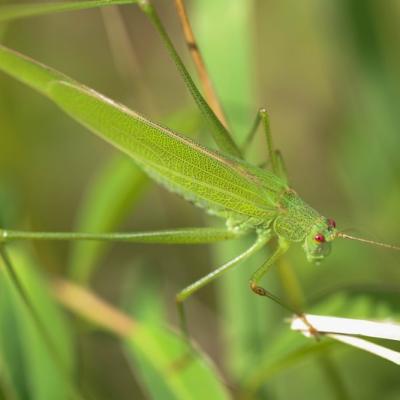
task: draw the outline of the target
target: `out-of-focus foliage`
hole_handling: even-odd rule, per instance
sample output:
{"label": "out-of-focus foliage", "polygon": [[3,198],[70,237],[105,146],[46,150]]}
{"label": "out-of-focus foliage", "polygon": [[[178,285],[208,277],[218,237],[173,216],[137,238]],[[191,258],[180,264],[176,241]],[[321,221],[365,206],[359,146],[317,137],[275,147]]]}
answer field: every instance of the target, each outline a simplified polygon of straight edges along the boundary
{"label": "out-of-focus foliage", "polygon": [[[197,37],[237,139],[241,140],[258,107],[268,107],[276,145],[283,151],[292,186],[322,214],[335,218],[340,228],[349,228],[366,237],[397,243],[399,238],[400,168],[399,148],[400,66],[400,7],[398,1],[316,0],[288,1],[191,0],[188,4]],[[200,225],[215,222],[191,205],[152,184],[139,196],[142,181],[123,183],[129,176],[126,167],[112,164],[117,152],[76,124],[41,96],[6,76],[0,75],[0,221],[4,227],[45,230],[98,229],[138,230]],[[159,246],[117,245],[110,247],[42,243],[11,251],[15,267],[19,268],[48,328],[81,389],[100,399],[158,398],[163,390],[167,399],[186,395],[187,385],[199,395],[214,369],[204,362],[207,377],[170,386],[158,380],[162,375],[138,353],[131,359],[135,344],[120,346],[121,341],[86,324],[66,319],[47,297],[45,275],[52,273],[86,279],[97,293],[115,304],[128,304],[133,317],[145,323],[144,338],[174,351],[176,337],[163,330],[167,320],[175,325],[174,293],[240,251],[246,243],[231,246]],[[314,343],[287,329],[285,311],[250,292],[247,279],[263,260],[262,255],[190,298],[187,307],[191,333],[211,359],[215,361],[233,397],[286,399],[375,398],[395,399],[400,396],[399,368],[365,353],[325,341]],[[135,5],[120,7],[121,20],[104,18],[109,9],[63,13],[15,21],[0,26],[1,41],[112,97],[155,121],[173,121],[172,128],[210,144],[209,135],[153,27]],[[275,293],[292,298],[285,288],[285,266],[296,273],[307,309],[322,314],[374,318],[399,318],[399,254],[353,242],[337,241],[324,265],[316,267],[306,262],[300,246],[294,246],[283,265],[269,274],[265,285]],[[48,370],[57,375],[51,359],[39,356],[47,351],[5,275],[1,274],[0,316],[2,323],[0,366],[0,387],[6,399],[52,398],[56,386],[64,396],[66,383],[44,378]],[[191,65],[172,2],[154,1],[162,19],[184,59]],[[117,32],[123,20],[131,43],[117,63],[109,32]],[[250,156],[255,163],[264,161],[266,153],[261,133],[256,140]],[[121,61],[132,60],[136,67],[121,75]],[[215,372],[215,393],[226,396]],[[159,358],[159,366],[168,362]]]}
{"label": "out-of-focus foliage", "polygon": [[[36,399],[51,398],[68,399],[76,394],[73,377],[76,360],[76,356],[70,330],[60,307],[51,296],[50,289],[39,275],[38,267],[22,248],[11,248],[9,256],[16,268],[16,273],[27,295],[32,302],[32,306],[41,323],[36,325],[20,294],[10,279],[3,264],[2,267],[1,279],[0,314],[2,329],[0,339],[2,374],[6,388],[11,394],[15,390],[15,398],[28,399]],[[42,329],[42,324],[48,327],[45,334]]]}

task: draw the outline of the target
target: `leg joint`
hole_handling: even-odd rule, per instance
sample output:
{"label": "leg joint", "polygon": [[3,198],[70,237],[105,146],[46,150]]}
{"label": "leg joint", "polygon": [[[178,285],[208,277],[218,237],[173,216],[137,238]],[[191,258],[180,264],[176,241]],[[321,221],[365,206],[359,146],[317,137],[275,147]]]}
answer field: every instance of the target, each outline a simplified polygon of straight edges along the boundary
{"label": "leg joint", "polygon": [[267,291],[263,288],[257,285],[254,281],[250,281],[250,289],[255,293],[258,295],[262,296],[266,296],[267,295]]}

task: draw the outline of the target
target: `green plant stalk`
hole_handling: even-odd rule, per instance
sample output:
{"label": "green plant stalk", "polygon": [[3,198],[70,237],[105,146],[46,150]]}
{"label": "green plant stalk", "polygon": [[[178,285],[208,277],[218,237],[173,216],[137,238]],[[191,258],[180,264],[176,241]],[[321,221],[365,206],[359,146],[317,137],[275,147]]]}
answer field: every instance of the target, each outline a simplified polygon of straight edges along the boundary
{"label": "green plant stalk", "polygon": [[94,8],[105,7],[115,5],[123,5],[137,3],[138,0],[90,0],[88,1],[77,1],[49,3],[27,4],[18,4],[2,5],[0,8],[0,22],[9,21],[30,17],[41,16],[55,13],[59,13],[69,11],[75,11]]}
{"label": "green plant stalk", "polygon": [[79,400],[85,400],[85,396],[77,386],[74,378],[69,371],[62,358],[49,333],[48,328],[42,321],[19,278],[14,269],[14,267],[4,245],[0,244],[0,260],[2,260],[8,275],[24,304],[24,305],[28,310],[33,320],[36,327],[42,336],[50,354],[70,388],[73,398]]}

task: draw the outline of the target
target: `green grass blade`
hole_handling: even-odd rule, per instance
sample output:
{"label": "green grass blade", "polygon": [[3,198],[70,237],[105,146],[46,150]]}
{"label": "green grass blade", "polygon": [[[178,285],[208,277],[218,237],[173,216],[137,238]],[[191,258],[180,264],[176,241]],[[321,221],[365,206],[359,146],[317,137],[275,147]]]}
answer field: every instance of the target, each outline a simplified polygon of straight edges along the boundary
{"label": "green grass blade", "polygon": [[[197,35],[200,48],[203,52],[205,60],[219,96],[226,112],[228,119],[231,123],[236,141],[242,141],[249,130],[256,114],[257,108],[265,105],[255,105],[254,58],[251,44],[254,40],[252,21],[255,6],[254,1],[205,0],[193,3],[193,24]],[[210,25],[210,21],[219,21],[217,23]]]}
{"label": "green grass blade", "polygon": [[0,6],[0,22],[9,21],[24,18],[64,12],[103,7],[115,5],[132,4],[137,2],[139,0],[91,0],[89,1],[81,1],[49,3],[16,4],[4,5]]}
{"label": "green grass blade", "polygon": [[85,289],[65,281],[57,281],[54,287],[58,299],[67,307],[90,322],[118,337],[124,346],[130,359],[131,357],[146,369],[147,378],[150,373],[155,386],[164,391],[158,398],[192,400],[208,398],[215,400],[225,400],[230,398],[227,390],[223,384],[217,371],[204,354],[198,350],[189,351],[187,344],[180,335],[146,320],[138,321],[121,312],[98,298]]}
{"label": "green grass blade", "polygon": [[[158,385],[158,390],[164,390],[162,398],[202,400],[208,398],[215,400],[229,398],[228,392],[221,383],[218,375],[207,359],[194,353],[189,356],[188,350],[180,335],[152,326],[140,325],[126,341],[126,347],[128,351],[147,372],[147,378],[157,379],[163,381],[163,387]],[[153,390],[153,395],[157,397],[160,392]]]}
{"label": "green grass blade", "polygon": [[[131,211],[146,185],[147,177],[135,165],[130,159],[118,157],[112,159],[98,174],[89,186],[79,210],[76,227],[76,231],[87,232],[112,232]],[[97,263],[110,244],[106,242],[92,242],[79,241],[74,242],[70,258],[70,275],[79,282],[87,283],[95,269]]]}
{"label": "green grass blade", "polygon": [[[160,282],[148,272],[147,263],[141,263],[141,275],[135,274],[136,280],[126,279],[125,295],[123,301],[130,314],[135,315],[140,321],[141,325],[145,327],[147,337],[144,342],[140,335],[131,338],[127,344],[127,355],[136,364],[138,371],[138,377],[151,399],[201,399],[208,396],[212,399],[225,399],[229,397],[226,389],[222,383],[218,372],[210,362],[200,351],[192,354],[193,359],[185,359],[188,350],[180,335],[166,329],[167,323],[165,304],[160,296]],[[143,354],[143,343],[157,353],[149,357],[150,354]],[[165,373],[168,378],[160,379]],[[148,360],[157,360],[157,364]]]}
{"label": "green grass blade", "polygon": [[[75,364],[72,340],[68,326],[62,311],[54,301],[48,292],[47,284],[37,272],[38,267],[25,252],[18,248],[12,248],[9,252],[15,271],[37,314],[47,331],[52,344],[47,343],[31,314],[2,266],[0,277],[0,321],[2,328],[0,332],[0,352],[2,356],[2,362],[7,370],[9,378],[19,398],[24,399],[70,399],[72,394],[71,390],[73,371]],[[57,356],[53,353],[53,349],[57,352]]]}

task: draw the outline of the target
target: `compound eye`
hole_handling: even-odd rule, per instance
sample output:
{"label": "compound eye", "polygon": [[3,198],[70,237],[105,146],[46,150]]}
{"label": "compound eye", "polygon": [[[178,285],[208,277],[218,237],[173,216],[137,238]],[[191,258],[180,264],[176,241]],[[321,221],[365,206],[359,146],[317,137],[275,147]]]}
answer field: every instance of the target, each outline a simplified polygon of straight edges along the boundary
{"label": "compound eye", "polygon": [[336,228],[336,224],[335,220],[334,220],[330,218],[329,218],[327,222],[328,222],[329,229],[330,228]]}
{"label": "compound eye", "polygon": [[319,243],[324,243],[325,241],[325,236],[321,234],[316,234],[314,238],[315,241]]}

